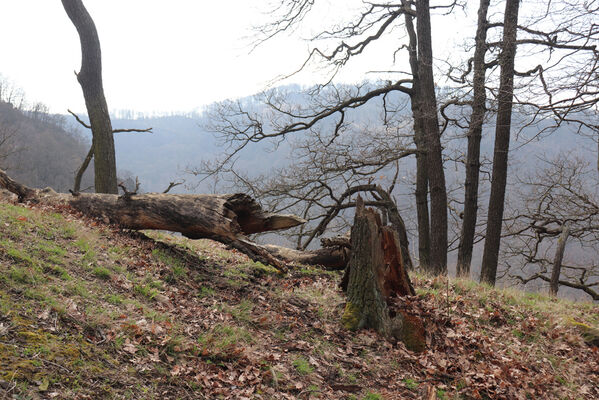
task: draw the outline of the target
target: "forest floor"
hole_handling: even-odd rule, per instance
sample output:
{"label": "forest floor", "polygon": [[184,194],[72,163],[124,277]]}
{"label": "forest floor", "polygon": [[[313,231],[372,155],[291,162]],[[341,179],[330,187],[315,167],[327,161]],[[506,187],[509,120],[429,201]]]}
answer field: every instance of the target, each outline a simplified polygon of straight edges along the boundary
{"label": "forest floor", "polygon": [[371,331],[349,332],[339,322],[345,298],[338,288],[341,274],[307,267],[294,269],[285,276],[211,240],[192,241],[158,232],[128,232],[79,215],[68,209],[53,209],[0,203],[0,398],[35,399],[487,399],[599,399],[599,350],[589,343],[588,331],[599,324],[599,305],[575,303],[512,290],[497,290],[468,281],[411,275],[418,295],[404,299],[406,307],[425,321],[427,349],[419,354],[407,350],[402,343],[390,343]]}

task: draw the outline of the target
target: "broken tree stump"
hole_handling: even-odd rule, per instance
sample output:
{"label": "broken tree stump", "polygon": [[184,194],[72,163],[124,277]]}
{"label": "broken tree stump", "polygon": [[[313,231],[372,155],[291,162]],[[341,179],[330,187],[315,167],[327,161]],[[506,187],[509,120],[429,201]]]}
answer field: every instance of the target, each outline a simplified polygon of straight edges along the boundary
{"label": "broken tree stump", "polygon": [[[423,327],[418,318],[400,313],[392,315],[389,308],[392,298],[415,294],[402,259],[401,248],[397,234],[393,228],[382,225],[380,216],[375,210],[365,208],[362,199],[359,195],[356,201],[356,212],[351,234],[351,255],[344,278],[347,297],[346,305],[341,320],[346,329],[354,330],[365,328],[372,328],[387,338],[401,340],[413,350],[421,351],[424,347],[424,334]],[[415,329],[419,333],[414,340]]]}

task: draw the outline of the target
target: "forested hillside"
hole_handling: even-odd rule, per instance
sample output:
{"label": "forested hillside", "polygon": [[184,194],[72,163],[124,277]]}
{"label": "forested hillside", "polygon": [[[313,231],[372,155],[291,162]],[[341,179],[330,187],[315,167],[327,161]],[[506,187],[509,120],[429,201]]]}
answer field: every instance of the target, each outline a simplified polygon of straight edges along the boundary
{"label": "forested hillside", "polygon": [[[0,101],[0,168],[5,170],[17,179],[33,187],[51,187],[58,191],[67,191],[72,188],[75,172],[79,167],[88,150],[89,145],[81,133],[71,128],[64,116],[48,114],[42,105],[30,109],[20,108],[12,103]],[[90,175],[87,173],[82,186],[87,187],[91,185]]]}

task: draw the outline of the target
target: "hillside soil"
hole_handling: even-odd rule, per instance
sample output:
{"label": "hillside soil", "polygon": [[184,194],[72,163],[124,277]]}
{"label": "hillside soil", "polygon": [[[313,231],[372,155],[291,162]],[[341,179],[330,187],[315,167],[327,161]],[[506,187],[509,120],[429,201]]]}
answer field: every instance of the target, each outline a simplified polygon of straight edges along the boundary
{"label": "hillside soil", "polygon": [[237,251],[208,240],[194,241],[160,232],[131,232],[84,217],[67,207],[20,206],[0,202],[0,398],[33,399],[411,399],[599,399],[599,353],[588,334],[599,325],[599,306],[588,303],[573,303],[515,291],[493,289],[467,281],[411,275],[417,295],[401,299],[396,306],[425,322],[427,349],[419,353],[408,351],[402,343],[390,343],[371,331],[351,332],[339,323],[346,302],[338,287],[342,275],[309,267],[292,269],[287,274],[249,259]]}

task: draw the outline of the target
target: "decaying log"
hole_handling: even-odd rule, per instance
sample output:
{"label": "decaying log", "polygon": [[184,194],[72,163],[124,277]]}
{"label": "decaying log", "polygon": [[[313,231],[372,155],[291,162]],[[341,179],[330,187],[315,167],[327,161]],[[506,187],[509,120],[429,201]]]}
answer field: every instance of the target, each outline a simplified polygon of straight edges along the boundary
{"label": "decaying log", "polygon": [[346,236],[339,236],[327,238],[321,238],[320,242],[322,247],[340,247],[348,249],[351,249],[351,245],[350,238],[349,234]]}
{"label": "decaying log", "polygon": [[54,204],[65,203],[89,216],[101,218],[106,222],[117,224],[124,228],[140,230],[145,229],[154,229],[178,232],[191,239],[207,238],[225,243],[243,252],[256,261],[270,264],[281,269],[285,269],[283,263],[260,246],[253,243],[247,239],[246,235],[289,228],[304,223],[304,219],[291,215],[281,215],[264,212],[256,201],[244,194],[206,195],[176,194],[138,194],[126,193],[122,196],[111,194],[95,194],[83,193],[63,194],[48,190],[31,189],[13,180],[0,170],[0,185],[19,196],[19,201],[45,202]]}
{"label": "decaying log", "polygon": [[330,247],[307,251],[302,251],[271,245],[260,245],[247,239],[248,234],[286,229],[304,223],[304,219],[291,215],[283,215],[264,212],[256,201],[244,194],[204,195],[154,193],[146,194],[138,194],[125,190],[124,195],[83,193],[73,192],[69,194],[55,192],[50,189],[32,189],[13,180],[0,169],[0,187],[4,187],[17,195],[20,202],[24,201],[68,204],[86,215],[100,218],[107,223],[114,223],[124,228],[140,230],[145,229],[154,229],[178,232],[191,239],[207,238],[224,243],[244,253],[254,260],[285,270],[284,263],[316,265],[332,270],[344,270],[349,258],[349,240],[345,246],[342,242],[329,243]]}
{"label": "decaying log", "polygon": [[395,230],[388,226],[382,226],[380,215],[375,210],[366,208],[362,199],[359,195],[356,201],[356,212],[351,234],[351,256],[346,271],[346,285],[347,301],[342,317],[343,326],[351,330],[366,328],[373,328],[384,336],[401,340],[419,350],[423,348],[424,338],[421,334],[418,341],[414,345],[413,328],[415,324],[419,334],[422,332],[422,325],[412,317],[402,314],[392,315],[389,308],[393,298],[415,294],[402,259],[400,242]]}
{"label": "decaying log", "polygon": [[18,196],[18,201],[22,202],[26,200],[33,199],[36,195],[36,191],[11,179],[4,171],[0,170],[0,187],[2,187]]}
{"label": "decaying log", "polygon": [[300,264],[320,266],[329,270],[341,270],[345,269],[349,258],[349,249],[342,247],[326,247],[315,250],[305,251],[296,250],[284,247],[272,245],[264,245],[263,248],[271,254],[279,259],[291,264]]}

